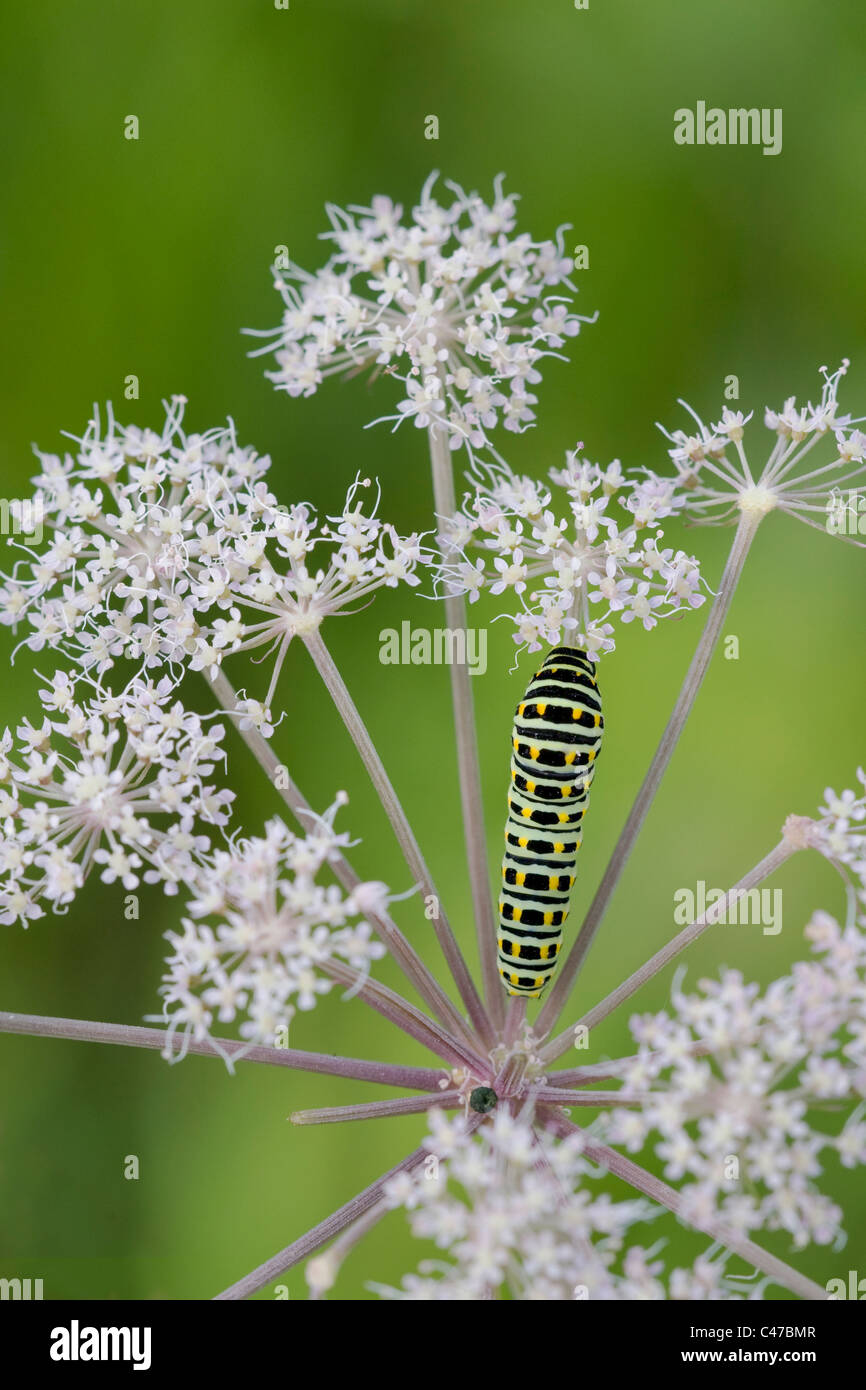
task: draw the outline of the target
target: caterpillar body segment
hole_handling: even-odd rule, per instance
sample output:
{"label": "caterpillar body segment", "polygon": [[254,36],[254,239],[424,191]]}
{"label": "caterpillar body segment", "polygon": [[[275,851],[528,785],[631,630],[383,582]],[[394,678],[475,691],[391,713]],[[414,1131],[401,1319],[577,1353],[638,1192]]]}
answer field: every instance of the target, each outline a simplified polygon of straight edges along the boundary
{"label": "caterpillar body segment", "polygon": [[568,914],[583,823],[603,731],[603,720],[594,664],[584,651],[560,646],[550,652],[534,676],[516,710],[512,734],[511,775],[499,898],[498,968],[508,995],[539,998],[552,977],[561,948],[562,926]]}

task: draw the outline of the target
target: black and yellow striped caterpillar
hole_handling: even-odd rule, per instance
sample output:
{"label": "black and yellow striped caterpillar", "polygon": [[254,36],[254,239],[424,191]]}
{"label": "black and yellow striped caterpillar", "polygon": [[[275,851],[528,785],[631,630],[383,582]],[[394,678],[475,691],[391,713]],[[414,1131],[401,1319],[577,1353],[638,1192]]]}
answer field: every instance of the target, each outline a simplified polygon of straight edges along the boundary
{"label": "black and yellow striped caterpillar", "polygon": [[567,915],[583,821],[602,736],[603,722],[594,664],[584,651],[559,646],[551,651],[534,675],[516,711],[512,735],[511,773],[499,909],[498,964],[508,995],[538,998],[552,977],[561,947],[562,925]]}

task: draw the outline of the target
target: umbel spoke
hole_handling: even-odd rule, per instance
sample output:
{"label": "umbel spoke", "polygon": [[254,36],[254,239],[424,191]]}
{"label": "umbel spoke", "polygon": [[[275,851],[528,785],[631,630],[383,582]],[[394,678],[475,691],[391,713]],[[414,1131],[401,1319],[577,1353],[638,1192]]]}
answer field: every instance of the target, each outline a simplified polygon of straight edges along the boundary
{"label": "umbel spoke", "polygon": [[169,1057],[190,1053],[203,1056],[280,1066],[311,1073],[334,1075],[381,1084],[437,1092],[446,1074],[443,1070],[398,1065],[278,1047],[252,1046],[226,1038],[196,1040],[169,1036],[166,1030],[56,1017],[0,1012],[0,1032],[134,1047],[156,1050]]}

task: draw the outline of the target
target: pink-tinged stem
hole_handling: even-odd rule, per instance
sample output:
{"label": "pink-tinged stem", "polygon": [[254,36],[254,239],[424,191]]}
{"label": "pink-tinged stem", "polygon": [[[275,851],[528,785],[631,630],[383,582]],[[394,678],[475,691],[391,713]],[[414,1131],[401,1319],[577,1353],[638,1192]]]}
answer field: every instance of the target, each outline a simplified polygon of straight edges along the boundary
{"label": "pink-tinged stem", "polygon": [[437,911],[431,920],[447,964],[472,1022],[487,1047],[494,1045],[493,1028],[459,948],[432,877],[399,799],[364,723],[319,631],[302,638],[352,738],[382,803],[414,880],[420,886],[423,897],[435,899]]}
{"label": "pink-tinged stem", "polygon": [[295,1126],[335,1123],[421,1113],[434,1108],[455,1109],[462,1105],[462,1096],[458,1090],[448,1090],[436,1095],[403,1098],[353,1105],[320,1108],[293,1112],[289,1118]]}
{"label": "pink-tinged stem", "polygon": [[[489,874],[480,766],[470,674],[466,665],[452,662],[449,667],[454,717],[463,826],[486,1003],[497,1029],[501,1029],[505,1015],[504,998],[496,960],[496,930]],[[451,453],[444,430],[431,428],[428,432],[436,516],[444,519],[454,515],[456,506]],[[462,595],[446,595],[444,602],[447,627],[451,631],[466,631],[466,606]]]}
{"label": "pink-tinged stem", "polygon": [[[657,1052],[651,1051],[643,1055],[635,1054],[577,1068],[551,1072],[547,1079],[552,1084],[563,1086],[577,1086],[592,1085],[602,1080],[621,1078],[630,1065],[638,1061],[645,1061],[650,1063],[661,1055]],[[683,1053],[693,1056],[704,1056],[713,1053],[713,1044],[697,1041],[684,1047]]]}
{"label": "pink-tinged stem", "polygon": [[717,924],[721,916],[726,916],[729,908],[736,908],[738,895],[755,887],[769,876],[797,851],[798,845],[784,837],[778,845],[730,889],[723,899],[713,904],[694,922],[687,926],[649,959],[620,985],[574,1024],[548,1043],[540,1052],[543,1062],[547,1063],[566,1053],[574,1044],[575,1030],[579,1028],[587,1033],[602,1021],[711,927]]}
{"label": "pink-tinged stem", "polygon": [[[441,1019],[469,1043],[473,1043],[474,1035],[426,965],[388,914],[367,911],[364,915],[427,1005]],[[307,829],[315,823],[311,807],[280,761],[271,744],[256,729],[238,729],[242,738],[303,829]],[[223,708],[230,713],[237,708],[237,695],[225,674],[220,670],[209,684]],[[350,894],[362,881],[343,855],[338,855],[328,862],[345,891]]]}
{"label": "pink-tinged stem", "polygon": [[541,1085],[534,1093],[539,1103],[571,1107],[577,1106],[606,1108],[620,1106],[634,1107],[643,1104],[640,1098],[629,1097],[628,1093],[615,1091],[601,1092],[581,1092],[577,1094],[565,1088]]}
{"label": "pink-tinged stem", "polygon": [[586,1156],[623,1180],[638,1191],[665,1207],[694,1229],[701,1231],[733,1252],[781,1286],[807,1300],[824,1301],[828,1296],[825,1289],[766,1251],[721,1220],[696,1221],[692,1215],[684,1213],[684,1200],[676,1190],[612,1148],[591,1139],[587,1132],[563,1117],[551,1116],[546,1126],[562,1136],[578,1133],[584,1137],[583,1151]]}
{"label": "pink-tinged stem", "polygon": [[297,1240],[218,1295],[215,1301],[231,1301],[245,1299],[266,1286],[279,1276],[321,1248],[376,1204],[386,1183],[399,1173],[411,1171],[427,1157],[428,1151],[422,1147],[415,1150],[353,1198]]}
{"label": "pink-tinged stem", "polygon": [[525,1073],[528,1059],[525,1054],[515,1053],[508,1056],[493,1080],[492,1088],[499,1097],[514,1095]]}
{"label": "pink-tinged stem", "polygon": [[[271,1259],[217,1296],[216,1301],[239,1300],[248,1297],[326,1244],[376,1205],[387,1182],[399,1173],[411,1171],[428,1157],[430,1151],[422,1146],[411,1153],[359,1194]],[[467,1134],[473,1134],[485,1117],[472,1114],[467,1125]]]}
{"label": "pink-tinged stem", "polygon": [[525,1021],[527,1002],[526,997],[514,996],[509,999],[504,1026],[504,1041],[509,1046],[514,1044]]}
{"label": "pink-tinged stem", "polygon": [[343,1262],[353,1249],[390,1211],[387,1201],[379,1200],[376,1204],[344,1230],[324,1254],[308,1263],[305,1273],[310,1291],[310,1301],[318,1301],[333,1285]]}
{"label": "pink-tinged stem", "polygon": [[636,1058],[624,1058],[605,1063],[592,1064],[587,1066],[553,1071],[547,1077],[548,1082],[559,1087],[577,1087],[594,1085],[603,1080],[619,1079],[627,1063]]}
{"label": "pink-tinged stem", "polygon": [[[280,1066],[311,1073],[331,1075],[404,1088],[437,1092],[444,1075],[442,1070],[404,1066],[297,1050],[263,1046],[251,1047],[235,1040],[216,1038],[223,1055],[243,1054],[237,1060]],[[165,1030],[55,1017],[0,1012],[0,1033],[50,1037],[134,1047],[173,1053],[187,1052],[216,1059],[219,1055],[208,1040],[185,1040],[175,1035],[170,1044]]]}
{"label": "pink-tinged stem", "polygon": [[534,1026],[535,1034],[542,1039],[552,1030],[569,996],[641,829],[704,679],[746,559],[758,523],[753,516],[742,513],[717,594],[673,711],[619,838],[600,885],[590,905],[576,941],[562,967],[549,997]]}
{"label": "pink-tinged stem", "polygon": [[593,1086],[600,1081],[617,1081],[622,1074],[627,1062],[631,1062],[633,1058],[618,1058],[613,1062],[597,1062],[590,1066],[568,1066],[560,1072],[549,1072],[548,1079],[550,1086]]}
{"label": "pink-tinged stem", "polygon": [[475,1075],[484,1075],[489,1068],[480,1055],[466,1046],[437,1023],[387,987],[368,977],[358,988],[361,977],[358,971],[332,958],[321,965],[322,971],[338,982],[356,990],[357,996],[386,1018],[453,1066],[466,1067]]}

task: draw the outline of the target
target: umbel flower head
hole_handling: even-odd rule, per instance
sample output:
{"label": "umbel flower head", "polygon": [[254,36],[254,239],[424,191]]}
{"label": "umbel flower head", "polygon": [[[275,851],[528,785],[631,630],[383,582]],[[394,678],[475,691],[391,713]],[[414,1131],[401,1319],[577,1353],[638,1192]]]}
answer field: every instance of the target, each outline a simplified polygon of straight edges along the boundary
{"label": "umbel flower head", "polygon": [[[168,1059],[192,1050],[395,1087],[409,1095],[293,1113],[296,1125],[431,1113],[431,1139],[222,1296],[242,1298],[337,1237],[308,1270],[313,1294],[327,1289],[342,1252],[394,1206],[406,1207],[418,1235],[436,1243],[442,1258],[405,1281],[400,1297],[518,1298],[739,1297],[728,1254],[757,1273],[749,1297],[773,1283],[811,1299],[824,1291],[749,1237],[760,1230],[786,1233],[797,1247],[838,1238],[842,1214],[818,1184],[825,1155],[851,1168],[866,1161],[862,796],[830,794],[819,823],[796,818],[750,876],[759,883],[795,849],[817,848],[842,869],[850,886],[846,926],[818,913],[808,930],[818,954],[763,991],[730,971],[686,995],[678,978],[666,1013],[633,1023],[639,1054],[553,1069],[553,1064],[715,922],[699,917],[571,1026],[551,1037],[699,689],[748,547],[741,527],[679,699],[573,947],[534,1025],[500,989],[469,676],[451,667],[462,816],[483,980],[476,985],[401,801],[318,630],[326,617],[366,602],[379,585],[417,584],[421,538],[399,536],[362,503],[357,477],[340,514],[319,520],[306,501],[282,508],[265,483],[267,460],[237,446],[233,428],[187,437],[175,400],[158,435],[93,421],[72,457],[43,460],[36,507],[53,533],[45,553],[27,547],[0,595],[5,622],[27,622],[29,646],[75,655],[94,694],[83,698],[63,673],[43,693],[43,724],[5,733],[0,750],[0,915],[8,923],[66,907],[95,864],[106,883],[159,882],[190,897],[169,937],[160,1030],[3,1014],[0,1027],[161,1047]],[[327,374],[368,369],[401,381],[404,395],[391,419],[428,427],[450,630],[462,626],[461,592],[507,594],[520,646],[577,642],[594,655],[612,648],[613,618],[645,625],[704,602],[695,558],[663,546],[663,517],[725,513],[755,522],[777,507],[807,515],[863,467],[863,437],[835,409],[839,375],[826,377],[821,405],[770,417],[778,438],[764,473],[751,473],[742,444],[743,417],[725,414],[719,432],[673,438],[677,476],[624,479],[618,461],[603,469],[574,451],[546,485],[473,461],[497,424],[516,431],[531,425],[542,358],[557,355],[583,321],[569,309],[571,263],[558,240],[539,244],[515,231],[515,203],[497,183],[491,205],[451,185],[443,206],[429,183],[409,220],[387,200],[331,214],[332,260],[317,274],[279,267],[284,323],[264,335],[278,389],[309,395]],[[373,782],[401,850],[454,987],[441,983],[387,910],[394,897],[382,883],[360,881],[330,811],[318,819],[270,745],[270,705],[288,645],[298,637],[308,650]],[[277,819],[213,845],[204,828],[225,826],[231,794],[208,783],[223,734],[174,699],[174,682],[187,667],[207,673],[213,700],[239,720],[244,743],[303,829],[299,836]],[[314,1008],[336,983],[434,1056],[435,1067],[300,1051],[286,1044],[293,1015]],[[713,1243],[693,1268],[668,1273],[634,1227],[663,1216],[662,1207]],[[265,702],[237,698],[222,663],[255,652],[276,657]],[[467,447],[476,485],[458,514],[446,445]],[[370,974],[384,946],[415,992],[411,1001]],[[102,683],[120,657],[138,661],[140,674],[115,697]],[[681,1193],[622,1151],[643,1148],[686,1184]],[[636,1195],[621,1203],[592,1191],[595,1164]],[[820,468],[801,463],[817,437],[835,437],[836,456]],[[425,1158],[439,1164],[438,1189],[421,1185]],[[600,1118],[583,1130],[567,1117],[582,1105]],[[214,1031],[234,1023],[241,1040]]]}
{"label": "umbel flower head", "polygon": [[372,937],[368,923],[357,919],[366,912],[385,908],[390,899],[383,884],[361,882],[347,895],[336,885],[320,885],[315,878],[350,842],[348,834],[336,832],[333,819],[348,798],[342,793],[323,816],[315,818],[304,836],[293,833],[279,818],[268,822],[262,837],[238,838],[227,848],[200,858],[188,885],[191,894],[181,931],[166,933],[171,948],[161,991],[164,998],[163,1021],[168,1022],[167,1055],[172,1057],[171,1038],[176,1032],[197,1041],[210,1037],[211,1024],[240,1022],[239,1033],[251,1044],[276,1044],[298,1008],[309,1011],[334,984],[325,972],[330,961],[338,958],[366,976],[371,962],[385,955],[385,947]]}
{"label": "umbel flower head", "polygon": [[[42,552],[22,546],[28,558],[20,560],[0,588],[0,621],[13,626],[25,621],[32,630],[23,640],[30,649],[61,648],[76,652],[84,668],[104,672],[119,654],[138,656],[149,666],[165,661],[167,636],[176,650],[190,641],[190,577],[258,527],[264,506],[274,503],[261,481],[271,461],[237,444],[232,423],[198,436],[183,432],[184,398],[176,397],[166,405],[165,421],[159,432],[118,424],[109,405],[104,428],[96,412],[72,454],[63,457],[37,452],[43,470],[35,478],[35,504],[49,533]],[[154,625],[154,610],[159,603],[176,611],[174,627]]]}
{"label": "umbel flower head", "polygon": [[403,383],[404,395],[391,419],[447,430],[452,447],[483,445],[488,431],[499,425],[517,432],[532,424],[542,358],[556,355],[586,320],[570,310],[572,260],[564,253],[562,227],[553,241],[535,242],[527,233],[516,233],[517,196],[504,194],[502,175],[496,180],[491,203],[448,182],[448,196],[440,203],[434,196],[435,173],[430,176],[407,223],[402,209],[386,197],[375,197],[370,207],[327,208],[331,229],[322,236],[335,246],[327,265],[310,274],[294,264],[275,268],[275,283],[285,305],[280,327],[256,333],[269,341],[258,353],[273,353],[277,366],[266,375],[289,396],[312,396],[327,375],[381,370]]}
{"label": "umbel flower head", "polygon": [[681,977],[675,981],[668,1011],[632,1017],[629,1027],[640,1051],[620,1071],[623,1089],[635,1103],[600,1122],[606,1140],[633,1153],[652,1145],[668,1179],[682,1182],[683,1217],[699,1225],[717,1216],[745,1235],[759,1230],[787,1232],[797,1248],[838,1238],[843,1212],[817,1186],[828,1156],[850,1168],[866,1162],[866,919],[862,906],[866,898],[866,773],[857,769],[862,792],[827,790],[816,820],[790,816],[783,831],[793,843],[819,852],[840,870],[850,886],[848,922],[842,927],[827,911],[815,912],[804,930],[816,959],[799,962],[764,990],[729,968],[716,980],[701,979],[695,992],[685,993]]}
{"label": "umbel flower head", "polygon": [[[742,1287],[726,1277],[724,1253],[715,1258],[701,1257],[692,1268],[666,1272],[658,1254],[664,1242],[651,1249],[625,1239],[637,1227],[656,1220],[660,1209],[644,1199],[615,1201],[590,1186],[605,1174],[584,1156],[584,1138],[576,1133],[558,1141],[550,1134],[536,1133],[524,1117],[500,1110],[473,1136],[464,1117],[431,1113],[431,1133],[423,1142],[431,1158],[414,1172],[397,1176],[384,1187],[387,1206],[405,1210],[415,1237],[434,1242],[441,1254],[423,1262],[417,1274],[404,1276],[401,1289],[374,1286],[384,1297],[403,1300],[483,1300],[505,1285],[512,1299],[530,1301],[671,1299],[702,1300],[743,1297]],[[318,1274],[314,1262],[311,1283]]]}
{"label": "umbel flower head", "polygon": [[866,772],[858,766],[855,774],[860,790],[846,789],[837,794],[831,786],[825,789],[825,801],[819,809],[819,820],[807,822],[804,835],[809,846],[817,850],[833,863],[844,879],[849,889],[849,924],[859,907],[866,905]]}
{"label": "umbel flower head", "polygon": [[120,882],[131,891],[142,881],[162,883],[167,893],[176,893],[210,843],[203,826],[224,826],[234,793],[208,785],[225,731],[221,725],[205,728],[199,716],[185,709],[173,695],[173,684],[165,678],[156,684],[138,677],[117,695],[96,687],[89,698],[78,698],[68,675],[60,671],[40,694],[44,716],[39,726],[24,720],[14,734],[7,728],[0,741],[0,922],[23,924],[44,915],[43,901],[51,904],[55,912],[65,910],[94,868],[104,883]]}
{"label": "umbel flower head", "polygon": [[[746,426],[753,416],[724,407],[720,421],[709,427],[687,406],[697,428],[690,433],[679,429],[671,433],[660,427],[673,446],[668,452],[677,471],[674,478],[660,477],[649,470],[637,493],[648,506],[654,502],[662,514],[682,511],[698,524],[715,524],[737,519],[739,514],[756,523],[773,510],[786,512],[821,530],[857,535],[857,525],[844,527],[845,511],[851,504],[840,491],[866,478],[866,438],[849,415],[840,414],[837,399],[839,384],[849,365],[847,358],[833,375],[822,366],[823,384],[819,403],[798,407],[792,395],[778,411],[766,408],[763,422],[776,438],[764,465],[754,469],[748,459],[745,442]],[[811,456],[816,445],[826,445],[823,462]]]}
{"label": "umbel flower head", "polygon": [[311,505],[302,502],[283,509],[269,505],[263,510],[260,535],[235,537],[211,564],[201,567],[191,583],[189,604],[195,611],[196,628],[190,666],[213,674],[228,656],[264,647],[276,657],[265,701],[247,699],[242,705],[248,719],[267,736],[271,733],[270,706],[288,647],[294,637],[308,638],[315,634],[325,619],[336,614],[355,611],[380,588],[420,584],[416,570],[433,559],[418,534],[403,536],[377,515],[381,492],[365,509],[363,491],[371,487],[370,479],[354,478],[340,513],[319,518]]}
{"label": "umbel flower head", "polygon": [[233,424],[198,435],[186,435],[182,428],[184,401],[178,396],[168,406],[160,433],[119,425],[109,409],[104,431],[95,415],[72,457],[42,455],[34,505],[50,532],[42,552],[18,542],[26,553],[0,587],[0,621],[29,627],[23,641],[31,650],[56,649],[72,656],[85,671],[103,674],[122,656],[138,661],[144,669],[187,666],[214,674],[226,655],[265,646],[278,653],[266,701],[246,700],[243,710],[262,727],[269,726],[266,714],[290,638],[315,632],[323,619],[365,601],[378,587],[420,583],[414,571],[428,560],[419,535],[402,536],[378,515],[379,495],[366,509],[361,498],[371,482],[355,478],[340,514],[320,519],[307,502],[282,507],[263,481],[271,460],[237,444]]}
{"label": "umbel flower head", "polygon": [[[602,1127],[608,1142],[635,1153],[649,1143],[663,1164],[666,1178],[680,1182],[684,1218],[700,1225],[716,1215],[741,1233],[783,1230],[798,1248],[837,1239],[843,1213],[816,1185],[829,1156],[850,1168],[866,1162],[866,1029],[866,936],[858,926],[843,929],[824,912],[815,915],[806,929],[819,960],[800,962],[765,990],[746,982],[739,970],[724,971],[718,981],[702,980],[692,995],[675,986],[670,1011],[632,1018],[630,1027],[640,1052],[622,1071],[623,1087],[640,1107],[615,1112]],[[841,1108],[848,1108],[847,1119],[835,1120]]]}
{"label": "umbel flower head", "polygon": [[498,465],[476,466],[476,488],[455,517],[441,519],[441,541],[444,557],[438,576],[447,592],[464,592],[473,603],[484,588],[517,602],[510,615],[518,648],[535,651],[570,639],[594,656],[614,649],[612,616],[625,624],[636,620],[649,630],[662,618],[703,604],[699,564],[694,557],[663,545],[658,512],[665,513],[637,480],[625,476],[617,459],[605,468],[584,458],[579,447],[567,453],[564,468],[548,470],[553,488]]}

